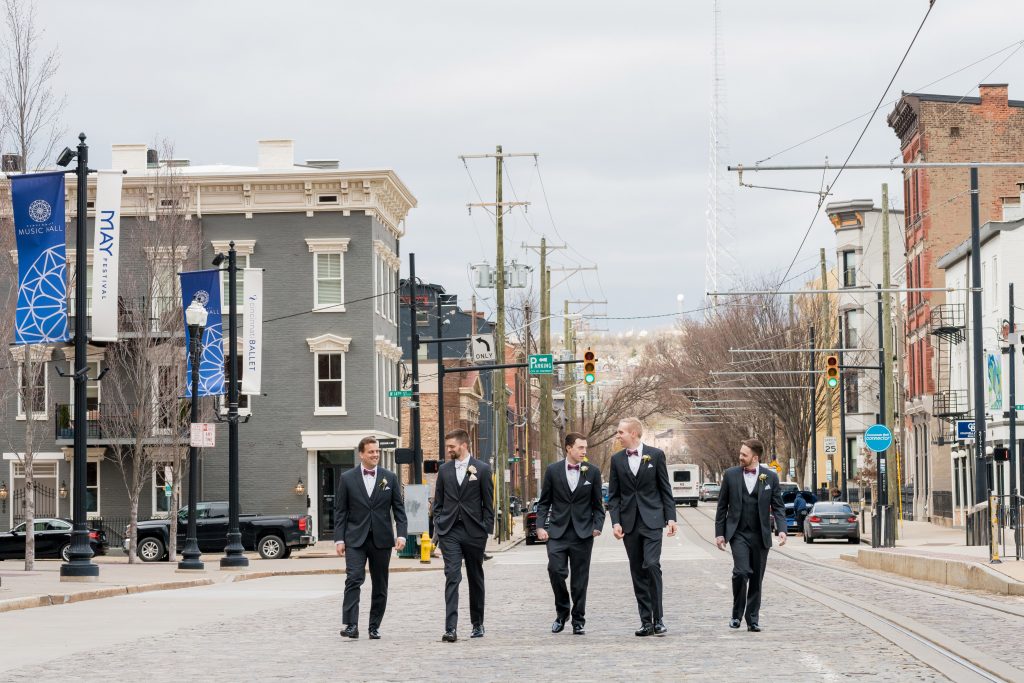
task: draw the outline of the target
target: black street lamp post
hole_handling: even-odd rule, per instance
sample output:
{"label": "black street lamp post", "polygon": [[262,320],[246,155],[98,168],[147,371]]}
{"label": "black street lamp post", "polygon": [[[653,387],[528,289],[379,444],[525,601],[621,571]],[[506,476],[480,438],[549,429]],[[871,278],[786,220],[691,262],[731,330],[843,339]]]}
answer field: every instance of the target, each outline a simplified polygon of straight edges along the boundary
{"label": "black street lamp post", "polygon": [[[198,478],[197,447],[192,443],[189,450],[189,477],[187,534],[181,560],[178,564],[178,570],[204,570],[204,564],[200,559],[201,555],[197,540],[197,496]],[[204,305],[194,299],[185,312],[190,337],[191,371],[191,411],[190,424],[197,424],[199,417],[199,386],[202,340],[207,320],[208,313]]]}
{"label": "black street lamp post", "polygon": [[88,369],[86,329],[87,305],[87,248],[88,148],[85,134],[81,132],[76,153],[66,147],[56,163],[66,167],[77,156],[76,177],[76,263],[75,282],[76,286],[75,307],[75,356],[73,376],[74,391],[73,474],[73,527],[69,560],[60,566],[61,581],[96,581],[99,576],[99,567],[92,561],[93,553],[90,545],[86,506],[87,412],[87,377]]}
{"label": "black street lamp post", "polygon": [[227,256],[218,253],[213,260],[213,265],[218,267],[227,259],[228,285],[228,320],[229,324],[227,373],[228,391],[228,409],[227,413],[229,448],[229,523],[225,553],[220,562],[221,568],[233,569],[247,567],[250,563],[244,555],[239,526],[239,453],[238,449],[239,399],[237,376],[237,333],[236,324],[237,296],[236,290],[237,276],[237,265],[235,243],[231,240]]}

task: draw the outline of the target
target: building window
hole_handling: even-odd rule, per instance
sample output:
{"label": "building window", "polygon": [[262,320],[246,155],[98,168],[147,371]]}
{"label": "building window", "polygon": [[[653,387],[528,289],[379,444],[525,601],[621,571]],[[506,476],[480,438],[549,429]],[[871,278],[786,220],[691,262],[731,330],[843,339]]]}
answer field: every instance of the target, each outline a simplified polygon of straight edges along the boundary
{"label": "building window", "polygon": [[314,357],[314,415],[346,415],[345,382],[345,356],[349,348],[351,339],[331,334],[324,335],[306,340]]}
{"label": "building window", "polygon": [[[251,256],[255,247],[255,240],[234,240],[236,255],[236,302],[242,302],[244,298],[244,269],[250,267]],[[222,312],[229,312],[229,274],[225,266],[221,273],[221,300]],[[214,253],[222,253],[226,255],[230,249],[232,240],[212,240],[211,245]]]}
{"label": "building window", "polygon": [[[158,365],[154,367],[155,380],[152,390],[152,413],[154,421],[154,434],[167,435],[173,431],[180,414],[179,390],[183,385],[180,380],[179,370],[177,366],[165,365]],[[182,374],[185,368],[181,366]]]}
{"label": "building window", "polygon": [[856,286],[856,270],[857,266],[856,261],[856,254],[854,250],[841,251],[842,274],[844,287],[852,287]]}
{"label": "building window", "polygon": [[18,408],[17,419],[26,420],[26,406],[30,407],[30,411],[34,420],[42,420],[47,419],[48,391],[48,363],[41,358],[33,362],[32,372],[29,372],[25,363],[19,365],[18,373],[19,377]]}
{"label": "building window", "polygon": [[343,256],[348,247],[349,238],[310,238],[306,240],[309,250],[313,255],[314,285],[314,299],[313,310],[319,312],[341,312],[345,311],[344,300],[344,261]]}
{"label": "building window", "polygon": [[860,412],[859,399],[859,373],[849,373],[845,379],[844,383],[846,411],[849,413],[856,413]]}
{"label": "building window", "polygon": [[169,480],[167,476],[170,470],[170,466],[163,466],[157,465],[154,470],[153,475],[153,498],[152,513],[154,517],[167,517],[170,510],[170,505],[172,498],[165,494],[165,486]]}
{"label": "building window", "polygon": [[859,348],[858,323],[858,311],[852,310],[844,312],[844,322],[845,348],[850,349],[854,349]]}
{"label": "building window", "polygon": [[89,515],[98,515],[100,510],[100,462],[94,461],[88,461],[86,465],[86,510]]}
{"label": "building window", "polygon": [[[250,407],[249,395],[241,393],[242,381],[244,369],[244,361],[243,354],[236,354],[236,381],[238,388],[238,406],[240,415],[251,415]],[[220,413],[225,416],[228,411],[228,397],[226,393],[218,397]],[[228,371],[230,366],[227,349],[225,349],[224,360],[225,383],[229,376]]]}

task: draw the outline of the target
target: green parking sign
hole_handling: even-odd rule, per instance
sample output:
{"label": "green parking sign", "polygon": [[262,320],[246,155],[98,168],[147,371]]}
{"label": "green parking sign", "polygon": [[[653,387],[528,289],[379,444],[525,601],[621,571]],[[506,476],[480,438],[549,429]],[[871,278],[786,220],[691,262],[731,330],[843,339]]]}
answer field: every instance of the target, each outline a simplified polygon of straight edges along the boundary
{"label": "green parking sign", "polygon": [[554,370],[553,354],[531,354],[528,359],[528,370],[530,375],[552,375]]}

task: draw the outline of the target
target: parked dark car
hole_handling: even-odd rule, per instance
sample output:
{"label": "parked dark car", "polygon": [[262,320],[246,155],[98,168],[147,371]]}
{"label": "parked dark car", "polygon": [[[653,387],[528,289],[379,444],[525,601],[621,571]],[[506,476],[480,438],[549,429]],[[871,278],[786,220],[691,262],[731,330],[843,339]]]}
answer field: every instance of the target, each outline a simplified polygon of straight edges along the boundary
{"label": "parked dark car", "polygon": [[795,506],[795,500],[798,494],[806,502],[808,511],[817,502],[817,498],[811,491],[805,490],[796,490],[788,487],[784,482],[782,495],[785,506],[785,512],[787,527],[787,534],[794,534],[800,530],[800,520],[796,519]]}
{"label": "parked dark car", "polygon": [[544,543],[547,541],[540,541],[537,537],[537,513],[538,503],[533,501],[524,515],[524,528],[526,536],[526,545],[533,545],[539,543]]}
{"label": "parked dark car", "polygon": [[814,504],[804,522],[804,541],[811,544],[816,540],[828,538],[837,539],[845,539],[852,544],[860,543],[860,534],[857,516],[848,503],[842,502],[823,502]]}
{"label": "parked dark car", "polygon": [[705,483],[701,485],[698,496],[700,501],[718,500],[720,492],[720,485],[715,483]]}
{"label": "parked dark car", "polygon": [[[315,543],[312,533],[312,518],[307,515],[274,515],[246,514],[239,517],[239,526],[242,545],[246,550],[258,552],[265,559],[287,559],[293,550],[304,548]],[[220,553],[225,549],[228,524],[228,503],[223,501],[197,503],[197,539],[200,551],[206,553]],[[170,519],[152,519],[138,523],[137,555],[145,562],[153,562],[166,559],[169,539]],[[187,528],[188,507],[182,507],[178,514],[177,545],[179,552],[183,549]],[[128,542],[126,533],[124,547],[126,551]]]}
{"label": "parked dark car", "polygon": [[[70,520],[54,518],[39,518],[34,521],[35,555],[37,559],[62,559],[66,562],[70,560],[69,556],[73,526]],[[23,522],[7,532],[0,533],[0,559],[24,559],[25,553],[26,526]],[[98,529],[89,529],[89,541],[94,555],[105,555],[109,547],[105,531]]]}

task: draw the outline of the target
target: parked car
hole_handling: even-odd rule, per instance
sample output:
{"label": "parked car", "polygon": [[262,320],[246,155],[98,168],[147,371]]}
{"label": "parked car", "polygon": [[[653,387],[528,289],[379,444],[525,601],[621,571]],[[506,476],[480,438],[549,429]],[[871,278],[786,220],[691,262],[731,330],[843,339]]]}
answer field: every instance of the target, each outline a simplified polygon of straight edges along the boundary
{"label": "parked car", "polygon": [[721,488],[719,484],[711,483],[706,483],[701,486],[699,493],[699,500],[702,501],[718,500]]}
{"label": "parked car", "polygon": [[668,474],[671,484],[673,498],[676,505],[689,505],[696,508],[698,502],[698,483],[700,475],[699,466],[694,464],[675,464],[667,466]]}
{"label": "parked car", "polygon": [[855,544],[860,542],[860,533],[857,515],[848,503],[842,502],[822,502],[814,504],[804,522],[804,541],[812,544],[815,540],[828,538],[845,539],[850,543]]}
{"label": "parked car", "polygon": [[[54,518],[39,518],[34,520],[35,556],[39,559],[62,559],[66,562],[70,560],[70,550],[73,525],[70,520]],[[25,559],[26,523],[21,523],[9,531],[0,533],[0,559]],[[94,555],[105,555],[109,547],[105,532],[100,529],[89,529],[89,541]]]}
{"label": "parked car", "polygon": [[602,485],[602,499],[604,506],[607,511],[608,508],[609,490],[609,486],[607,482],[603,482]]}
{"label": "parked car", "polygon": [[[302,549],[315,543],[312,533],[312,518],[307,515],[273,515],[248,514],[239,516],[239,526],[242,545],[246,550],[258,552],[263,559],[286,559],[294,549]],[[200,551],[206,553],[220,553],[225,549],[228,524],[228,503],[223,501],[197,503],[197,539]],[[152,519],[138,523],[137,555],[145,562],[153,562],[167,559],[170,524],[170,519]],[[187,528],[188,509],[186,505],[178,511],[177,547],[179,552],[183,549]],[[127,552],[128,536],[126,532],[124,548]]]}
{"label": "parked car", "polygon": [[535,500],[524,514],[524,528],[526,536],[526,545],[533,545],[539,543],[545,543],[537,538],[537,512],[538,504]]}
{"label": "parked car", "polygon": [[817,501],[817,497],[810,491],[806,490],[802,491],[797,488],[792,488],[798,485],[787,482],[782,482],[780,486],[785,507],[785,514],[788,534],[794,534],[801,529],[800,525],[801,521],[796,518],[795,507],[795,501],[798,494],[807,504],[808,511]]}

